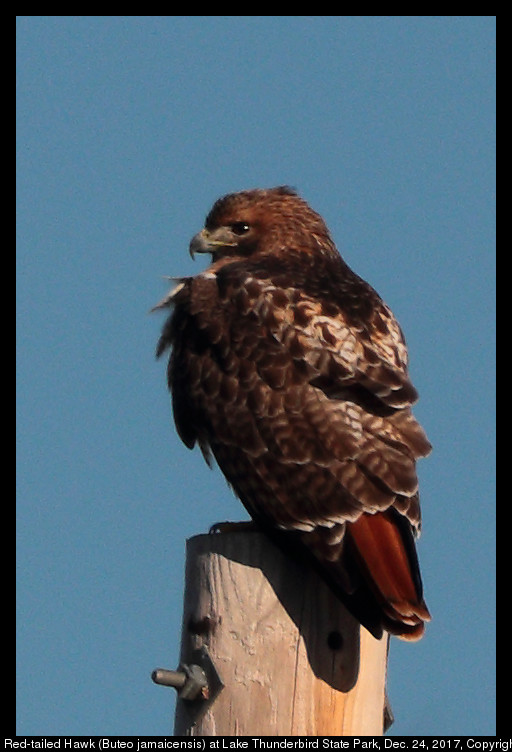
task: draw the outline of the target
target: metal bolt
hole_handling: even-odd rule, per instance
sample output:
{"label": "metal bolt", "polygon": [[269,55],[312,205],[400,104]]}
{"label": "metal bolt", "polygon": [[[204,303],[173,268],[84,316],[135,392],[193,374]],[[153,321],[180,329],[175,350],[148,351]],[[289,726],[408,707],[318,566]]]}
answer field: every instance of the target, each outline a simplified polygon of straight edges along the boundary
{"label": "metal bolt", "polygon": [[173,687],[177,689],[180,699],[190,700],[201,699],[208,699],[209,695],[207,678],[203,669],[199,666],[195,664],[188,665],[183,664],[175,671],[164,669],[155,669],[152,673],[151,677],[154,682],[160,685]]}
{"label": "metal bolt", "polygon": [[203,645],[187,654],[188,664],[180,664],[176,671],[158,668],[153,671],[151,675],[154,682],[160,685],[173,687],[177,689],[179,699],[185,700],[184,708],[195,724],[207,711],[224,687],[223,683],[210,657],[207,647]]}
{"label": "metal bolt", "polygon": [[183,672],[157,668],[152,672],[151,677],[153,681],[157,684],[165,686],[173,687],[180,690],[186,682],[186,674]]}

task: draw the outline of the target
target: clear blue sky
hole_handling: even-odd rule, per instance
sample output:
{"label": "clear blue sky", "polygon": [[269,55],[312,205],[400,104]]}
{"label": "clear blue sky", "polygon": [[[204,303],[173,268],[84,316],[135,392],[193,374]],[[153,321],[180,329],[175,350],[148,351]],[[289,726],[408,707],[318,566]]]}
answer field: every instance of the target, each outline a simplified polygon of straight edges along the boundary
{"label": "clear blue sky", "polygon": [[392,643],[388,688],[396,719],[393,734],[494,734],[494,555],[494,106],[495,18],[485,16],[18,16],[18,673],[18,734],[163,735],[173,731],[172,692],[151,684],[150,673],[155,666],[175,667],[178,661],[185,538],[206,531],[212,522],[246,517],[218,471],[206,468],[198,451],[189,452],[175,436],[165,384],[165,363],[153,360],[162,317],[147,311],[168,289],[161,276],[197,273],[207,260],[191,261],[187,248],[215,197],[234,190],[290,183],[324,216],[346,261],[378,290],[399,317],[410,347],[412,377],[422,397],[415,411],[434,445],[434,453],[420,465],[424,527],[419,547],[428,603],[434,618],[420,644]]}

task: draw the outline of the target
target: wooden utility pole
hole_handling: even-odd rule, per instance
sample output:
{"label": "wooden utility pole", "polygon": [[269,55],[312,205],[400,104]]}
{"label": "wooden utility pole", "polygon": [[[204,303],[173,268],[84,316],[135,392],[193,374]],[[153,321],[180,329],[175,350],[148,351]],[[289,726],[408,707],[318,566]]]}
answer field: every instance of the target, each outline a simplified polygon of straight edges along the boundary
{"label": "wooden utility pole", "polygon": [[387,637],[377,640],[361,627],[313,571],[288,558],[263,534],[253,531],[194,536],[188,541],[182,641],[180,662],[184,665],[195,664],[199,653],[206,653],[220,679],[210,677],[210,686],[204,693],[211,701],[178,698],[174,734],[179,735],[216,736],[327,736],[382,735],[384,725],[385,687],[387,656]]}

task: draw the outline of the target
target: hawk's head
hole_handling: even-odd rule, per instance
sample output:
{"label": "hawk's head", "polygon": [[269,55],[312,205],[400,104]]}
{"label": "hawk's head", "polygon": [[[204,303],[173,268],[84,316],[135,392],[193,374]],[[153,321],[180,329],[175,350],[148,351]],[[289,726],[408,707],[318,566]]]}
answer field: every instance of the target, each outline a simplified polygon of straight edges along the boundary
{"label": "hawk's head", "polygon": [[306,252],[320,251],[327,254],[337,253],[323,219],[290,187],[282,186],[265,190],[258,189],[229,194],[216,201],[206,219],[204,229],[194,236],[190,244],[190,252],[193,257],[195,253],[211,253],[214,261],[226,257],[247,257],[257,253],[266,253],[277,254],[290,249]]}

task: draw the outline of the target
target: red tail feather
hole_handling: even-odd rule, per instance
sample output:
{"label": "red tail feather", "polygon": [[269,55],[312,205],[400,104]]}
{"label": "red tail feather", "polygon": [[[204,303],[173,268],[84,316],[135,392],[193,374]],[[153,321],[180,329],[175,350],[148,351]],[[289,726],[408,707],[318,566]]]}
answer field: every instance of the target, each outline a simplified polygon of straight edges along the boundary
{"label": "red tail feather", "polygon": [[417,576],[417,562],[412,560],[400,529],[390,511],[372,515],[364,514],[355,522],[348,526],[348,532],[354,544],[361,563],[367,575],[374,593],[390,622],[389,630],[405,639],[413,640],[421,637],[424,630],[423,621],[430,621],[430,615],[423,598]]}

